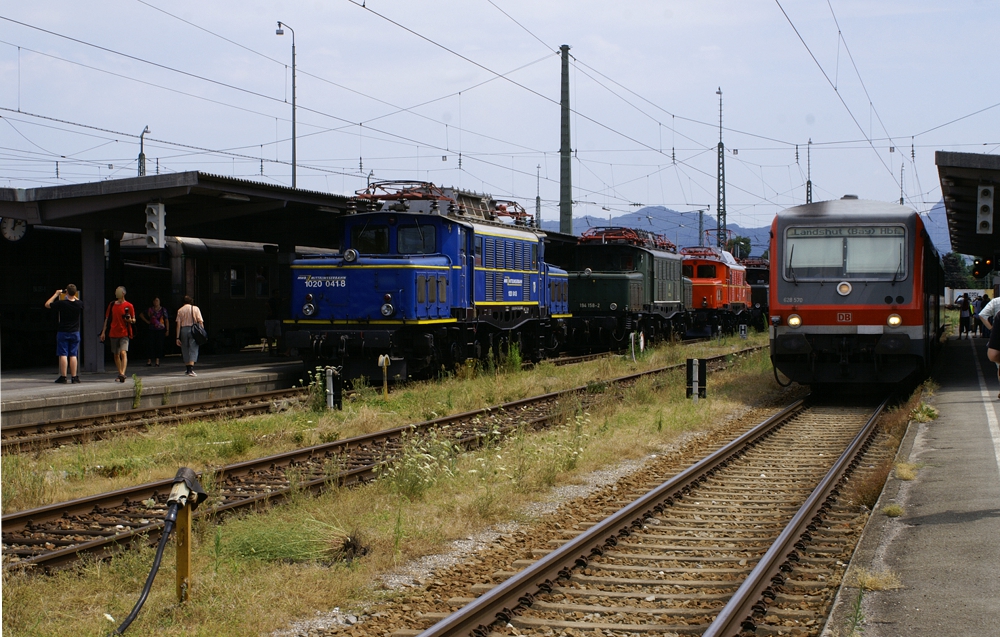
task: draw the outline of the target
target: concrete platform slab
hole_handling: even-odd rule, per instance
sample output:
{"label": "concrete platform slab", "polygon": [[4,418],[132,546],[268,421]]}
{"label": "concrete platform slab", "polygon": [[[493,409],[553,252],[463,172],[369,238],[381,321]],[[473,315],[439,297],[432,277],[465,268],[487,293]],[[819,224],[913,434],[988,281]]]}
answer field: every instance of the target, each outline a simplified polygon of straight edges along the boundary
{"label": "concrete platform slab", "polygon": [[[900,589],[865,593],[861,608],[865,619],[858,633],[866,637],[1000,635],[1000,430],[996,407],[1000,406],[996,368],[986,357],[986,338],[958,340],[948,340],[933,376],[941,387],[928,401],[940,411],[937,419],[926,423],[912,423],[896,459],[918,465],[916,477],[912,482],[890,478],[852,561],[852,567],[891,571],[901,579]],[[848,635],[847,622],[858,593],[845,588],[838,597],[835,611],[823,634],[829,636]],[[897,518],[887,518],[881,511],[888,503],[900,504],[906,513]]]}
{"label": "concrete platform slab", "polygon": [[[169,358],[161,362],[161,367],[147,367],[144,360],[128,365],[127,372],[128,380],[123,384],[115,382],[115,370],[101,374],[80,373],[80,384],[56,384],[57,370],[4,371],[0,376],[0,421],[4,426],[89,415],[96,415],[141,407],[155,407],[167,404],[180,404],[215,398],[221,398],[292,387],[303,377],[301,362],[295,359],[270,357],[257,353],[241,353],[236,355],[206,356],[196,366],[197,377],[184,376],[185,368],[178,358]],[[133,374],[141,379],[141,393],[135,406],[137,389]]]}

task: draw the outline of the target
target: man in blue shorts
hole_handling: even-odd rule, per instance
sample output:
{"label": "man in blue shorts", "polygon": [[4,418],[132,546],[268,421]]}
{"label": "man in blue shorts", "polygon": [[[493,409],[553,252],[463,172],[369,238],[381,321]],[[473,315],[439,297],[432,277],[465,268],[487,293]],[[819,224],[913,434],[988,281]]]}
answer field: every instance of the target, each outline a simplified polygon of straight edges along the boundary
{"label": "man in blue shorts", "polygon": [[63,384],[67,383],[67,367],[72,383],[79,383],[80,379],[77,374],[80,339],[81,319],[84,308],[83,302],[79,299],[77,289],[74,284],[69,284],[65,290],[57,290],[45,304],[45,308],[57,310],[59,315],[59,321],[57,335],[57,353],[60,375],[55,382]]}

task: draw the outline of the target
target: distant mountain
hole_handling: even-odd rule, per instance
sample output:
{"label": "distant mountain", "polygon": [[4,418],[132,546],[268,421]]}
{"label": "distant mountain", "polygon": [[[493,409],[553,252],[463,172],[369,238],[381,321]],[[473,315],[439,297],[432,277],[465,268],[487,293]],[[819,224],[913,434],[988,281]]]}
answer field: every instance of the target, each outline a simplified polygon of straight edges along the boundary
{"label": "distant mountain", "polygon": [[[645,229],[665,236],[680,247],[699,245],[698,236],[698,215],[690,212],[683,213],[661,206],[647,206],[637,211],[609,219],[590,216],[576,217],[573,221],[573,234],[580,235],[589,227],[620,226]],[[943,201],[939,202],[928,212],[922,215],[927,230],[935,246],[942,255],[952,250]],[[753,256],[759,256],[768,249],[770,226],[745,228],[735,223],[728,223],[728,227],[734,235],[750,237]],[[715,239],[716,217],[706,213],[703,218],[704,230],[711,230],[711,240]],[[543,221],[542,229],[559,232],[559,221]]]}

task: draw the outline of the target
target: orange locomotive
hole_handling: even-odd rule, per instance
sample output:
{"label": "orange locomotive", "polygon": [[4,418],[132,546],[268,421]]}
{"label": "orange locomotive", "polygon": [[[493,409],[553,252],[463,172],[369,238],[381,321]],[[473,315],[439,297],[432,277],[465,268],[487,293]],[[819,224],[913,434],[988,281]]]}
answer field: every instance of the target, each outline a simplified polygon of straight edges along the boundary
{"label": "orange locomotive", "polygon": [[692,304],[693,332],[718,329],[728,333],[734,332],[738,324],[750,324],[749,308],[751,301],[751,289],[746,280],[745,267],[739,264],[730,253],[714,247],[687,247],[680,250],[683,257],[683,275],[691,280],[692,290]]}

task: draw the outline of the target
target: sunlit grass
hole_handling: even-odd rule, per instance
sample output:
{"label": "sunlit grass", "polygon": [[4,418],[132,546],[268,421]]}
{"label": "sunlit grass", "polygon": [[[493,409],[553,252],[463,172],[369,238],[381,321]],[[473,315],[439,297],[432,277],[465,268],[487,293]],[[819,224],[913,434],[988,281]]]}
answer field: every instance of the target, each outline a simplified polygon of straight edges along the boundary
{"label": "sunlit grass", "polygon": [[[547,497],[549,487],[575,482],[588,472],[660,451],[684,433],[712,428],[748,404],[773,403],[782,395],[773,381],[765,351],[709,376],[709,398],[695,405],[684,399],[683,372],[640,381],[623,393],[606,390],[586,411],[567,401],[563,425],[537,432],[522,430],[504,440],[493,439],[476,452],[457,455],[442,446],[412,449],[411,454],[424,462],[409,479],[427,483],[416,492],[404,490],[390,477],[356,489],[335,488],[315,498],[303,493],[285,505],[239,516],[219,525],[207,520],[196,519],[191,599],[182,607],[174,599],[174,561],[172,541],[145,609],[130,631],[136,634],[238,636],[265,633],[337,606],[345,608],[371,597],[370,586],[379,576],[402,562],[440,550],[447,542],[480,531],[497,521],[518,520],[529,523],[524,505]],[[105,563],[89,563],[77,571],[44,577],[5,574],[3,590],[3,631],[13,635],[106,635],[114,626],[103,616],[106,612],[120,622],[136,599],[152,558],[151,550],[133,551]],[[349,536],[368,549],[364,557],[348,561],[335,559],[337,545]]]}
{"label": "sunlit grass", "polygon": [[748,340],[733,338],[693,345],[666,345],[638,356],[637,362],[618,356],[562,367],[543,362],[531,370],[486,373],[471,371],[440,381],[414,383],[395,388],[387,398],[363,383],[355,399],[345,401],[344,410],[316,412],[304,407],[282,413],[207,422],[203,421],[173,426],[157,426],[143,432],[123,433],[110,440],[45,451],[35,455],[3,454],[3,513],[16,511],[172,477],[180,465],[200,470],[466,411],[681,362],[688,357],[705,357],[767,342],[766,334],[752,334]]}

